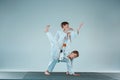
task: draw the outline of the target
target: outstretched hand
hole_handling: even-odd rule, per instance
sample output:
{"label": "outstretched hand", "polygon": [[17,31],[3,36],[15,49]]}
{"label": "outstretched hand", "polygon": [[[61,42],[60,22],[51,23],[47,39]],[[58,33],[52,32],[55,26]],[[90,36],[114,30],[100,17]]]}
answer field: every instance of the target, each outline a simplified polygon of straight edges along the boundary
{"label": "outstretched hand", "polygon": [[77,30],[78,35],[81,28],[83,25],[83,23],[80,23],[80,25],[77,29]]}
{"label": "outstretched hand", "polygon": [[80,23],[80,27],[79,25],[78,30],[80,30],[83,25],[83,23]]}
{"label": "outstretched hand", "polygon": [[45,32],[48,32],[50,27],[50,25],[47,25],[45,29]]}

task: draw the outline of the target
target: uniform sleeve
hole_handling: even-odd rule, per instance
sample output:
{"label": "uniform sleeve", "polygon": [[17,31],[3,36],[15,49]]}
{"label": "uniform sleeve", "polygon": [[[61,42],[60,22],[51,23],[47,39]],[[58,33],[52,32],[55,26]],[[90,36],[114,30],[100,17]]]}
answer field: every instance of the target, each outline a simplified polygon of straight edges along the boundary
{"label": "uniform sleeve", "polygon": [[55,40],[58,41],[60,36],[59,33],[59,31],[57,31],[55,35]]}
{"label": "uniform sleeve", "polygon": [[78,36],[79,34],[78,35],[77,31],[71,31],[71,40],[72,40]]}
{"label": "uniform sleeve", "polygon": [[57,42],[60,48],[61,48],[64,42],[64,37],[65,39],[66,34],[62,32],[62,33],[58,35],[60,35],[58,41]]}
{"label": "uniform sleeve", "polygon": [[73,67],[73,60],[68,60],[67,64],[66,62],[67,66],[67,71],[68,71],[70,75],[74,74]]}
{"label": "uniform sleeve", "polygon": [[55,45],[56,43],[56,41],[51,33],[52,32],[47,32],[46,34],[50,42],[51,46]]}

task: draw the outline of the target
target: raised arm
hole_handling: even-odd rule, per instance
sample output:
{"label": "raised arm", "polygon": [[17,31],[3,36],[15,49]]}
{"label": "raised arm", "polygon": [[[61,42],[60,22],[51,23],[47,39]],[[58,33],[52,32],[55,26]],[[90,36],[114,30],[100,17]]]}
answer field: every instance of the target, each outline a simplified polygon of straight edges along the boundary
{"label": "raised arm", "polygon": [[79,34],[80,30],[83,25],[83,23],[81,23],[79,27],[78,26],[77,30],[72,30],[70,34],[71,35],[71,39],[72,39],[76,38]]}

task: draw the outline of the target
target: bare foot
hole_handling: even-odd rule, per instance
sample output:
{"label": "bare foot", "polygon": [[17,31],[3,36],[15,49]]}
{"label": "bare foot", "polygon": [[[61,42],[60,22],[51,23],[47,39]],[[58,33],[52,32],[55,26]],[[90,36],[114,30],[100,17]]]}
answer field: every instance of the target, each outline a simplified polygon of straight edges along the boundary
{"label": "bare foot", "polygon": [[69,74],[69,72],[67,70],[66,75],[76,76],[80,76],[80,74]]}
{"label": "bare foot", "polygon": [[45,71],[44,73],[45,75],[49,75],[51,74],[47,71]]}
{"label": "bare foot", "polygon": [[80,76],[80,74],[73,74],[73,76]]}
{"label": "bare foot", "polygon": [[47,25],[45,29],[45,32],[48,32],[50,27],[50,25]]}
{"label": "bare foot", "polygon": [[67,70],[66,75],[69,75],[69,72]]}

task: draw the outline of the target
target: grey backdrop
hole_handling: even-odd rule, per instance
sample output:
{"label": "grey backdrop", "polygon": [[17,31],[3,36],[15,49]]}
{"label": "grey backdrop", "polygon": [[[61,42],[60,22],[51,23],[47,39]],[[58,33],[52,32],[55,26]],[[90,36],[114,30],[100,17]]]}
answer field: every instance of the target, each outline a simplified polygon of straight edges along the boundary
{"label": "grey backdrop", "polygon": [[[120,0],[0,0],[0,70],[15,70],[40,71],[44,71],[47,67],[48,63],[50,59],[50,45],[48,39],[44,33],[44,29],[47,24],[51,24],[51,30],[53,34],[58,30],[61,29],[59,24],[63,21],[67,21],[70,22],[70,26],[74,28],[75,29],[79,26],[80,22],[84,22],[84,27],[81,28],[79,37],[78,37],[73,41],[72,42],[71,47],[71,51],[75,49],[80,51],[80,57],[75,60],[74,63],[74,70],[79,72],[86,71],[120,71],[120,16]],[[65,71],[66,67],[65,63],[61,63],[56,65],[54,71]]]}

